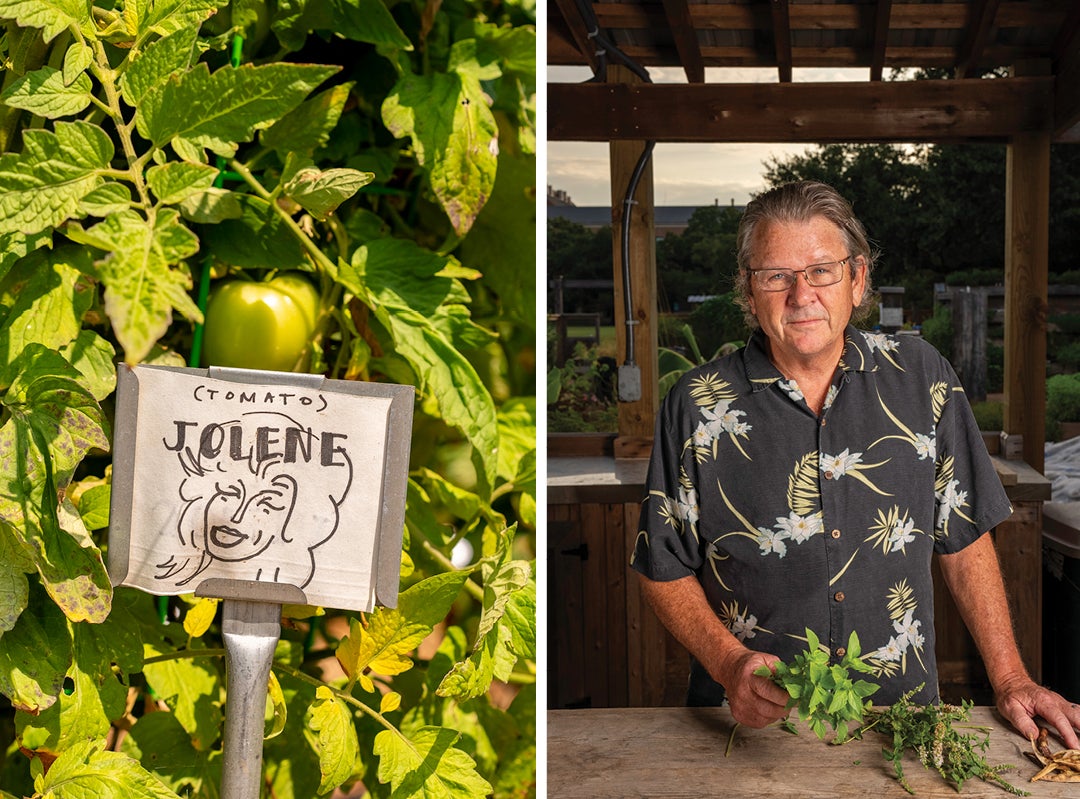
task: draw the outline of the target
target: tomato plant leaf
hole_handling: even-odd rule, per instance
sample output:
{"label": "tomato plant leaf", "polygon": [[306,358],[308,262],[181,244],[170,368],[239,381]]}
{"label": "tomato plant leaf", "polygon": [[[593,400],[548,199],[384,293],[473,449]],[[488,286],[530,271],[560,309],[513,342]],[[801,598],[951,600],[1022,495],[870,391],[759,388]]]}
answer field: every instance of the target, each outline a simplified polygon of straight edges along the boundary
{"label": "tomato plant leaf", "polygon": [[31,343],[41,344],[51,349],[59,349],[72,341],[80,334],[82,318],[93,301],[93,291],[78,269],[69,265],[67,256],[75,255],[74,248],[67,248],[58,252],[41,255],[37,253],[17,264],[0,284],[0,296],[9,309],[0,334],[0,351],[15,353],[21,352]]}
{"label": "tomato plant leaf", "polygon": [[13,628],[28,602],[29,584],[26,575],[35,569],[32,553],[28,549],[23,540],[5,523],[0,520],[0,637]]}
{"label": "tomato plant leaf", "polygon": [[130,189],[124,185],[113,181],[100,186],[81,198],[79,202],[79,211],[88,216],[103,218],[111,214],[121,212],[130,208],[133,204]]}
{"label": "tomato plant leaf", "polygon": [[498,439],[494,403],[489,392],[472,365],[432,321],[443,303],[461,304],[468,295],[457,280],[435,277],[447,260],[404,240],[386,239],[374,241],[357,249],[350,264],[342,264],[338,279],[373,311],[392,337],[397,353],[408,361],[425,392],[429,392],[436,398],[444,421],[462,431],[480,457],[487,486],[493,485],[497,463]]}
{"label": "tomato plant leaf", "polygon": [[431,631],[436,624],[444,619],[468,575],[464,572],[448,572],[435,575],[412,586],[400,594],[397,609],[380,607],[368,616],[366,628],[355,619],[351,620],[350,633],[338,647],[337,658],[350,677],[356,677],[369,668],[378,673],[390,676],[402,673],[414,666],[410,654]]}
{"label": "tomato plant leaf", "polygon": [[90,66],[94,59],[93,49],[87,44],[74,42],[65,54],[62,71],[64,84],[69,85]]}
{"label": "tomato plant leaf", "polygon": [[207,165],[182,162],[171,162],[151,167],[146,174],[147,182],[151,190],[162,204],[170,205],[179,203],[198,192],[204,191],[212,187],[219,170]]}
{"label": "tomato plant leaf", "polygon": [[256,130],[269,126],[297,105],[317,86],[340,69],[334,66],[273,63],[258,66],[224,67],[212,72],[203,61],[189,71],[177,74],[148,91],[136,111],[135,119],[138,132],[159,148],[177,136],[217,150],[222,150],[221,142],[242,142],[251,140]]}
{"label": "tomato plant leaf", "polygon": [[176,794],[143,768],[139,762],[122,753],[102,750],[105,741],[88,741],[75,744],[63,752],[52,764],[48,771],[35,786],[45,796],[80,798],[92,796],[102,799],[179,799]]}
{"label": "tomato plant leaf", "polygon": [[[73,644],[66,619],[56,605],[48,601],[41,589],[32,589],[29,604],[19,617],[15,625],[0,638],[0,693],[6,695],[16,709],[29,713],[39,713],[54,704],[62,688],[65,676],[73,660]],[[42,646],[43,641],[49,641],[47,648]]]}
{"label": "tomato plant leaf", "polygon": [[46,43],[51,42],[57,35],[71,26],[83,28],[92,28],[91,19],[91,3],[87,0],[0,0],[0,18],[13,19],[21,26],[41,29],[43,38]]}
{"label": "tomato plant leaf", "polygon": [[459,732],[441,727],[425,727],[416,731],[406,740],[397,732],[385,730],[376,735],[373,752],[380,757],[378,776],[380,782],[392,784],[394,799],[407,799],[437,796],[482,796],[490,794],[492,786],[477,773],[475,761],[464,752],[453,746],[459,736]]}
{"label": "tomato plant leaf", "polygon": [[317,732],[319,759],[322,778],[318,790],[320,794],[327,793],[359,772],[359,744],[351,713],[347,705],[323,685],[316,690],[316,700],[311,707],[311,727]]}
{"label": "tomato plant leaf", "polygon": [[413,50],[413,44],[398,26],[386,5],[378,0],[284,0],[278,4],[278,10],[271,28],[282,42],[295,49],[299,49],[310,31],[332,31],[336,34],[350,40],[385,46],[390,49]]}
{"label": "tomato plant leaf", "polygon": [[222,202],[236,202],[241,212],[238,216],[199,229],[204,244],[218,259],[242,268],[263,269],[293,269],[306,264],[307,260],[300,243],[266,201],[260,198],[229,192],[230,198],[222,198]]}
{"label": "tomato plant leaf", "polygon": [[[207,751],[219,737],[222,716],[220,702],[222,687],[218,673],[211,664],[202,659],[193,658],[184,660],[171,660],[149,663],[144,666],[144,674],[158,696],[167,703],[180,723],[188,733],[195,748],[203,752]],[[147,657],[162,653],[157,646],[147,643]]]}
{"label": "tomato plant leaf", "polygon": [[73,227],[67,233],[75,241],[112,253],[100,266],[101,277],[106,286],[105,307],[129,364],[143,360],[171,322],[174,307],[190,319],[201,322],[201,313],[190,297],[191,278],[187,272],[170,266],[198,252],[198,238],[180,222],[178,211],[170,208],[159,211],[151,221],[133,210],[114,215],[86,231]]}
{"label": "tomato plant leaf", "polygon": [[226,5],[226,0],[134,0],[124,4],[124,17],[127,27],[141,41],[151,34],[163,37],[188,28],[198,29],[200,23],[207,19],[218,9]]}
{"label": "tomato plant leaf", "polygon": [[288,717],[288,706],[279,681],[275,673],[271,670],[268,681],[268,705],[270,706],[269,717],[264,729],[264,740],[269,740],[279,735],[285,728]]}
{"label": "tomato plant leaf", "polygon": [[285,196],[291,198],[316,218],[323,219],[335,211],[341,203],[353,196],[360,188],[371,182],[374,177],[373,173],[344,168],[321,170],[314,167],[309,167],[300,170],[292,176],[283,189]]}
{"label": "tomato plant leaf", "polygon": [[122,739],[120,751],[140,762],[145,769],[153,772],[168,788],[186,795],[199,795],[205,784],[207,791],[216,790],[221,780],[221,761],[220,752],[200,752],[193,747],[190,736],[171,712],[154,712],[143,715]]}
{"label": "tomato plant leaf", "polygon": [[114,154],[113,146],[106,132],[100,127],[84,122],[57,122],[54,130],[27,130],[23,132],[24,149],[20,155],[11,153],[0,156],[0,233],[19,232],[30,235],[54,228],[77,212],[80,199],[102,184],[101,170],[107,169]]}
{"label": "tomato plant leaf", "polygon": [[62,71],[48,65],[15,80],[0,96],[0,101],[12,107],[22,109],[46,118],[54,119],[72,116],[84,110],[92,101],[92,81],[86,73],[78,74],[70,84],[66,82]]}
{"label": "tomato plant leaf", "polygon": [[80,381],[97,401],[103,400],[115,390],[116,376],[114,363],[115,351],[111,344],[92,330],[83,329],[76,338],[59,348],[60,353],[81,375]]}
{"label": "tomato plant leaf", "polygon": [[304,101],[260,134],[260,142],[263,146],[277,151],[283,158],[291,153],[313,153],[316,148],[326,145],[333,130],[337,125],[354,85],[351,81],[333,86]]}
{"label": "tomato plant leaf", "polygon": [[126,101],[133,106],[137,106],[148,91],[174,73],[185,69],[190,66],[198,33],[198,26],[184,26],[173,33],[150,43],[140,55],[132,60],[120,79],[120,87]]}
{"label": "tomato plant leaf", "polygon": [[496,123],[478,79],[473,75],[454,72],[404,76],[387,97],[382,109],[384,125],[397,137],[410,138],[418,161],[428,174],[433,189],[457,234],[464,237],[491,195],[497,170],[498,132]]}
{"label": "tomato plant leaf", "polygon": [[193,638],[201,638],[213,622],[218,610],[219,600],[212,598],[200,598],[195,605],[187,609],[183,623],[184,631]]}

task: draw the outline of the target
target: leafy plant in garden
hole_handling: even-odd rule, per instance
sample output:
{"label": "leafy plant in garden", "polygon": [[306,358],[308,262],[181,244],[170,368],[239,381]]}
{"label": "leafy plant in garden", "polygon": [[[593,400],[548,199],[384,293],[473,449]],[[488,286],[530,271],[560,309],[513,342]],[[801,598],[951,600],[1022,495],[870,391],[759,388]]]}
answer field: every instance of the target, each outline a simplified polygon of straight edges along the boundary
{"label": "leafy plant in garden", "polygon": [[286,275],[309,282],[319,297],[313,331],[299,364],[333,378],[398,382],[417,386],[399,605],[364,614],[287,606],[270,688],[264,796],[308,798],[360,782],[372,796],[532,794],[535,777],[535,392],[534,379],[535,9],[530,2],[311,0],[275,4],[258,0],[0,0],[2,83],[0,94],[0,696],[0,796],[217,797],[221,768],[221,722],[227,703],[216,601],[186,597],[165,602],[110,583],[101,554],[108,541],[111,417],[116,362],[200,365],[206,296],[230,279],[267,282]]}

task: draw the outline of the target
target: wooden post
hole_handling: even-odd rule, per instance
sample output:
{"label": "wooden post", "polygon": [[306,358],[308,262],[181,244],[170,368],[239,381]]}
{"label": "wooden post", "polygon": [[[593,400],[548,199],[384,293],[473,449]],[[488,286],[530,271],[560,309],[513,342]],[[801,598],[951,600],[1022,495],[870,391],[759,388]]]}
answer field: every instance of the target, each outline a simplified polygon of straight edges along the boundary
{"label": "wooden post", "polygon": [[[629,402],[620,401],[618,409],[618,437],[615,442],[615,458],[641,458],[650,455],[655,416],[658,406],[657,321],[653,181],[651,159],[639,180],[629,219],[630,299],[633,320],[634,360],[641,370],[641,399]],[[622,261],[623,215],[625,195],[640,156],[645,148],[645,142],[616,140],[610,143],[610,162],[612,205],[613,263],[615,290],[614,314],[616,326],[617,362],[622,366],[627,356],[628,331]],[[635,83],[641,80],[624,67],[612,66],[607,70],[611,82]]]}
{"label": "wooden post", "polygon": [[953,325],[953,358],[955,367],[968,399],[973,402],[985,400],[987,391],[987,356],[986,352],[987,330],[987,294],[985,289],[969,289],[955,289],[951,295],[951,302]]}
{"label": "wooden post", "polygon": [[1044,470],[1046,351],[1049,218],[1050,137],[1048,132],[1016,134],[1007,147],[1006,180],[1005,282],[1004,432],[1023,434],[1024,460],[1040,473]]}

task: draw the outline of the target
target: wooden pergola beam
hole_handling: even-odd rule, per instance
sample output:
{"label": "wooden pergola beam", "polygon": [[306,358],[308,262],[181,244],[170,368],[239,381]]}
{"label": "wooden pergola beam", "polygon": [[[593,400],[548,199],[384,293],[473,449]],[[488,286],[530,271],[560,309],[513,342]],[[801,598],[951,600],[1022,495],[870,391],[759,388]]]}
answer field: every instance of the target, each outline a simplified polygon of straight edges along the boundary
{"label": "wooden pergola beam", "polygon": [[653,140],[659,142],[757,142],[822,143],[858,140],[869,142],[933,142],[1004,141],[1017,133],[1051,130],[1054,80],[1048,76],[986,80],[968,80],[856,83],[641,85],[611,84],[548,84],[548,140],[557,141]]}
{"label": "wooden pergola beam", "polygon": [[778,79],[780,83],[790,83],[792,79],[792,47],[788,0],[771,0],[770,6],[775,55],[778,73]]}
{"label": "wooden pergola beam", "polygon": [[1080,93],[1076,90],[1080,82],[1080,48],[1074,47],[1073,43],[1080,37],[1080,4],[1076,4],[1062,27],[1054,47],[1057,74],[1054,101],[1054,137],[1056,141],[1080,143]]}
{"label": "wooden pergola beam", "polygon": [[972,6],[972,17],[968,29],[968,33],[962,48],[962,53],[957,66],[956,77],[961,78],[970,78],[975,77],[993,28],[1000,0],[979,0]]}
{"label": "wooden pergola beam", "polygon": [[680,60],[683,65],[689,83],[703,83],[705,79],[705,70],[700,48],[687,0],[662,0],[666,19],[666,25],[671,31]]}
{"label": "wooden pergola beam", "polygon": [[595,74],[598,67],[597,49],[594,40],[589,35],[586,23],[575,0],[555,0],[563,19],[566,23],[574,52],[578,54],[577,63],[584,62]]}
{"label": "wooden pergola beam", "polygon": [[874,35],[871,55],[870,76],[871,81],[879,83],[882,79],[888,45],[888,36],[890,25],[892,6],[891,0],[879,0],[876,6],[875,15]]}
{"label": "wooden pergola beam", "polygon": [[[942,29],[963,29],[968,26],[967,5],[959,3],[930,4],[924,3],[895,3],[891,11],[892,27],[898,30]],[[855,30],[866,24],[858,4],[821,5],[817,4],[796,4],[789,7],[789,23],[792,30],[821,29]],[[769,19],[763,6],[749,5],[695,3],[690,8],[690,15],[695,27],[741,30],[762,29]],[[603,2],[593,4],[593,10],[601,26],[605,28],[650,28],[663,23],[665,17],[661,0],[657,0],[654,5],[646,5]],[[1050,2],[1010,2],[1003,0],[998,7],[996,21],[1000,27],[1016,27],[1023,24],[1032,25],[1057,24],[1059,14]]]}

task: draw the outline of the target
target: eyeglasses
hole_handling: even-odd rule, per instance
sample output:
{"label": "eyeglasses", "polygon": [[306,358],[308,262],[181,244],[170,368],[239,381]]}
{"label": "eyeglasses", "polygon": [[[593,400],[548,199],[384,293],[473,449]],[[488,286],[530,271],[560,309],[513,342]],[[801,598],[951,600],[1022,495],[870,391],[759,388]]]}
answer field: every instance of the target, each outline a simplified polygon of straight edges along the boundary
{"label": "eyeglasses", "polygon": [[808,284],[813,287],[824,287],[838,283],[843,279],[844,269],[853,256],[849,255],[843,259],[836,261],[814,264],[802,269],[795,270],[786,268],[766,269],[752,269],[748,270],[755,285],[765,291],[788,291],[794,285],[798,274],[803,274]]}

